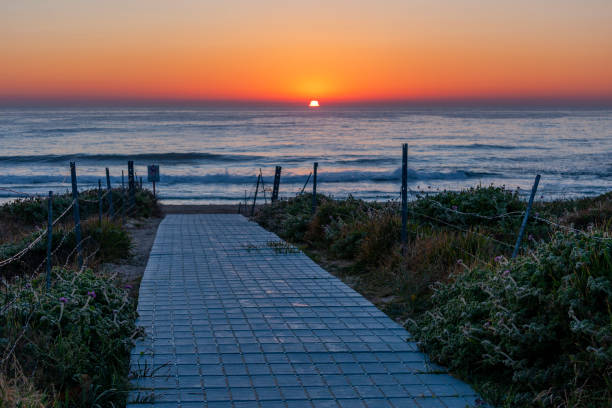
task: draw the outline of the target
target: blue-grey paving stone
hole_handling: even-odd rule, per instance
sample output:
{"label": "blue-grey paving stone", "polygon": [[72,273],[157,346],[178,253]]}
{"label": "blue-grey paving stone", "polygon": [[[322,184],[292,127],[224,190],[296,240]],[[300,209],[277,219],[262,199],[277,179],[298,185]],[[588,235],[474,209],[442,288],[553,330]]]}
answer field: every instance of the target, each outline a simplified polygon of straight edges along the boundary
{"label": "blue-grey paving stone", "polygon": [[475,407],[476,405],[473,400],[468,399],[459,397],[446,397],[444,398],[440,398],[441,401],[445,407],[450,408],[458,408]]}
{"label": "blue-grey paving stone", "polygon": [[386,400],[382,399],[371,399],[367,398],[369,399],[364,399],[363,403],[364,402],[368,408],[392,408],[392,406],[390,402]]}
{"label": "blue-grey paving stone", "polygon": [[414,399],[406,397],[402,397],[404,398],[391,398],[390,401],[392,405],[396,408],[421,408]]}
{"label": "blue-grey paving stone", "polygon": [[339,406],[336,400],[334,399],[327,399],[325,400],[315,400],[311,401],[313,405],[314,408],[338,408]]}
{"label": "blue-grey paving stone", "polygon": [[148,337],[138,340],[131,354],[131,369],[142,375],[132,380],[136,391],[130,393],[130,401],[143,399],[154,393],[154,402],[127,406],[229,408],[294,408],[395,407],[441,406],[452,407],[475,404],[477,395],[468,385],[444,373],[444,369],[429,362],[426,356],[419,352],[409,333],[353,290],[318,266],[302,253],[277,254],[267,243],[280,241],[278,237],[237,215],[169,215],[160,225],[140,287],[137,324],[145,329]]}
{"label": "blue-grey paving stone", "polygon": [[421,408],[445,408],[446,406],[437,398],[416,398],[415,400]]}
{"label": "blue-grey paving stone", "polygon": [[365,408],[366,406],[363,401],[362,401],[358,399],[342,399],[337,401],[341,408]]}
{"label": "blue-grey paving stone", "polygon": [[312,405],[310,401],[306,400],[291,400],[286,402],[288,408],[312,408]]}

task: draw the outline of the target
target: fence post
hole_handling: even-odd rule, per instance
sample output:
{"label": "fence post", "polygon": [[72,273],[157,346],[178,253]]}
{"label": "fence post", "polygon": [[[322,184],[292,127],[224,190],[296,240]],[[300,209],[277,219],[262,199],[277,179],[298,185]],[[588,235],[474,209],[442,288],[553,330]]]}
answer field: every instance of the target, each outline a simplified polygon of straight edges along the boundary
{"label": "fence post", "polygon": [[132,208],[135,204],[135,184],[134,167],[134,163],[131,159],[129,162],[128,160],[128,183],[129,195],[130,209],[130,213],[132,213],[134,209]]}
{"label": "fence post", "polygon": [[102,222],[103,203],[102,199],[101,184],[101,179],[99,179],[98,182],[98,192],[99,220],[99,226],[101,226]]}
{"label": "fence post", "polygon": [[317,194],[316,190],[317,186],[317,176],[318,162],[315,162],[313,168],[313,191],[312,196],[313,194],[312,201],[312,214],[314,215],[316,211],[317,203],[317,199],[316,194]]}
{"label": "fence post", "polygon": [[72,194],[74,202],[73,205],[73,213],[75,224],[75,232],[76,244],[78,260],[78,264],[79,268],[83,266],[83,260],[81,240],[82,240],[81,233],[80,219],[78,198],[78,194],[75,162],[70,162],[71,177],[72,187]]}
{"label": "fence post", "polygon": [[140,175],[139,180],[139,184],[140,182],[139,189],[142,190],[143,183],[142,178]]}
{"label": "fence post", "polygon": [[259,185],[260,181],[261,175],[258,175],[256,187],[256,190],[254,196],[253,203],[251,209],[251,218],[254,214],[254,213],[256,202]]}
{"label": "fence post", "polygon": [[259,172],[261,180],[262,190],[262,191],[264,198],[264,203],[267,204],[267,200],[265,188],[264,180],[261,169],[260,167]]}
{"label": "fence post", "polygon": [[123,191],[125,189],[124,176],[124,170],[122,170],[121,175],[121,181]]}
{"label": "fence post", "polygon": [[109,169],[107,166],[106,171],[106,181],[108,194],[109,212],[110,218],[113,219],[114,215],[113,201],[112,198],[112,191],[110,177],[109,173]]}
{"label": "fence post", "polygon": [[402,178],[401,195],[402,227],[401,234],[402,252],[405,256],[406,251],[407,235],[407,166],[408,144],[406,143],[402,145]]}
{"label": "fence post", "polygon": [[275,171],[275,175],[274,179],[272,196],[271,201],[274,202],[278,200],[279,189],[281,172],[281,166],[276,166]]}
{"label": "fence post", "polygon": [[48,207],[48,217],[47,240],[47,248],[46,271],[46,285],[47,291],[50,287],[51,277],[51,256],[53,235],[52,231],[53,227],[52,201],[53,192],[49,190]]}
{"label": "fence post", "polygon": [[513,260],[517,256],[526,227],[532,206],[541,176],[537,174],[532,189],[529,201],[527,207],[520,229],[516,244],[512,254]]}

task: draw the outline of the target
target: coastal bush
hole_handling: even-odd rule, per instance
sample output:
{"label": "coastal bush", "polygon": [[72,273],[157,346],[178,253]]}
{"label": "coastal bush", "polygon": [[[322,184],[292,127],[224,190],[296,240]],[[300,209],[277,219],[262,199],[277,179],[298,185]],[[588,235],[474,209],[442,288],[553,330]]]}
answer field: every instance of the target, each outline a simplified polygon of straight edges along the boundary
{"label": "coastal bush", "polygon": [[[466,226],[485,225],[508,226],[520,224],[520,218],[514,217],[502,217],[503,214],[512,213],[520,213],[525,210],[526,204],[520,199],[518,191],[511,191],[502,186],[479,186],[460,191],[446,191],[437,193],[433,195],[419,195],[415,201],[410,204],[415,216],[425,222],[433,222],[442,225],[450,224]],[[478,216],[471,214],[480,214]]]}
{"label": "coastal bush", "polygon": [[[271,205],[262,207],[256,215],[256,219],[266,228],[273,231],[282,238],[294,242],[302,242],[309,227],[312,215],[311,212],[312,194],[302,194],[288,201],[278,201]],[[327,200],[324,198],[320,198],[318,203],[322,204]]]}
{"label": "coastal bush", "polygon": [[[92,219],[82,223],[82,246],[86,254],[91,254],[89,265],[101,262],[110,262],[130,256],[131,240],[128,233],[123,229],[119,223],[105,220],[99,225],[97,219]],[[46,236],[34,245],[27,255],[18,261],[5,266],[0,269],[0,276],[6,277],[18,275],[22,273],[31,274],[46,258],[47,242]],[[53,265],[72,263],[75,254],[76,237],[73,229],[59,229],[53,231]],[[26,247],[38,237],[41,232],[37,232],[27,236],[18,242],[4,244],[0,244],[0,259],[10,258]]]}
{"label": "coastal bush", "polygon": [[2,368],[3,375],[9,378],[19,378],[21,372],[15,372],[17,366],[22,372],[31,373],[30,380],[53,402],[53,406],[87,407],[96,406],[116,406],[125,403],[129,356],[133,338],[138,334],[135,324],[136,315],[135,303],[127,293],[129,289],[117,287],[110,277],[87,270],[79,273],[72,270],[56,268],[53,272],[50,289],[46,290],[44,274],[27,281],[18,279],[0,292],[0,302],[3,306],[0,316],[0,345],[3,357],[14,355],[19,366],[5,364]]}
{"label": "coastal bush", "polygon": [[556,234],[550,242],[540,244],[533,255],[493,268],[473,267],[455,273],[450,282],[436,284],[431,299],[431,308],[409,324],[409,328],[432,358],[480,384],[480,391],[494,403],[506,406],[564,406],[579,407],[610,406],[612,400],[612,241],[583,236]]}
{"label": "coastal bush", "polygon": [[[0,205],[0,242],[4,243],[18,240],[39,228],[46,228],[48,216],[48,202],[46,198],[36,197],[19,199]],[[128,215],[138,218],[147,218],[161,215],[158,203],[151,191],[143,189],[135,191],[135,204],[134,211]],[[82,220],[92,217],[97,218],[99,210],[98,203],[98,191],[94,189],[80,192],[79,211]],[[72,203],[72,195],[67,193],[53,197],[53,214],[55,219],[67,209]],[[113,202],[115,211],[120,215],[122,207],[127,200],[126,195],[121,189],[113,189]],[[69,225],[73,222],[72,213],[65,215],[61,223],[63,225]],[[103,200],[103,211],[106,215],[109,209],[108,200],[106,196]]]}

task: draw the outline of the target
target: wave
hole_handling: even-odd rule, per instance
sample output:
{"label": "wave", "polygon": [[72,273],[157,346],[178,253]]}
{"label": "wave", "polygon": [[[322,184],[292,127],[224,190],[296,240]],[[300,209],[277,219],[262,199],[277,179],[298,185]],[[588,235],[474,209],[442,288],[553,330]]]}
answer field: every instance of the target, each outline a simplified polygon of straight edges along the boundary
{"label": "wave", "polygon": [[199,161],[226,162],[233,162],[266,159],[262,156],[235,154],[226,154],[179,152],[172,152],[168,153],[149,153],[127,154],[77,154],[55,155],[28,155],[0,156],[0,161],[6,163],[66,163],[72,161],[79,162],[83,161],[90,162],[106,162],[110,163],[121,162],[127,162],[128,160],[154,162],[160,162],[185,163]]}
{"label": "wave", "polygon": [[[37,129],[33,129],[28,132],[35,135],[39,133],[44,134],[57,134],[55,133],[62,134],[69,133],[92,132],[104,132],[112,130],[115,131],[118,129],[114,129],[103,127],[75,127],[71,128],[57,128]],[[123,131],[125,129],[119,129]]]}
{"label": "wave", "polygon": [[[235,185],[256,183],[256,175],[221,173],[199,175],[162,175],[160,185],[187,185],[218,184]],[[322,183],[390,182],[398,182],[401,178],[401,168],[391,171],[354,171],[324,172],[318,173],[318,181]],[[70,178],[66,175],[0,175],[0,185],[22,186],[43,185],[52,185],[64,188],[70,183]],[[461,180],[491,177],[503,177],[495,173],[475,172],[459,170],[448,172],[418,172],[414,170],[409,170],[408,175],[409,181],[432,180]],[[281,184],[303,184],[309,175],[286,173],[281,176]],[[104,184],[104,175],[83,174],[78,176],[78,182],[80,186],[91,185],[97,185],[98,179],[102,178]],[[111,181],[114,186],[121,184],[121,176],[112,176]],[[270,169],[264,179],[265,184],[271,184],[273,180]]]}
{"label": "wave", "polygon": [[524,149],[526,148],[531,150],[538,149],[546,149],[545,147],[533,146],[507,145],[501,145],[481,143],[473,143],[469,144],[449,145],[441,145],[433,146],[444,150],[463,149],[484,149],[482,150],[490,149],[511,150]]}

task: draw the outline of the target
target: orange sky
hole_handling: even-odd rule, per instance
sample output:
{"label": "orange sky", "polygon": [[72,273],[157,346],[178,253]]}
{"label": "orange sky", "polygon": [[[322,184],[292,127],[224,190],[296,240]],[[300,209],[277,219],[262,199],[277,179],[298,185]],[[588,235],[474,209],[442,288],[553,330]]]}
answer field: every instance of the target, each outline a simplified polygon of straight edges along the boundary
{"label": "orange sky", "polygon": [[492,98],[612,99],[612,0],[501,1],[449,0],[356,1],[223,1],[157,0],[101,1],[64,0],[48,1],[4,1],[0,6],[0,96],[1,100],[39,98],[122,99],[257,100],[298,101],[317,98],[323,101],[410,100]]}

